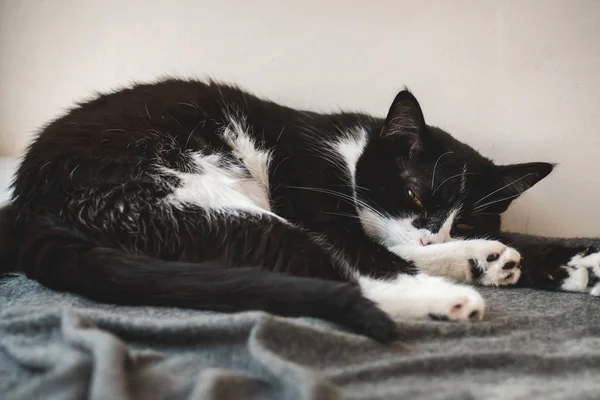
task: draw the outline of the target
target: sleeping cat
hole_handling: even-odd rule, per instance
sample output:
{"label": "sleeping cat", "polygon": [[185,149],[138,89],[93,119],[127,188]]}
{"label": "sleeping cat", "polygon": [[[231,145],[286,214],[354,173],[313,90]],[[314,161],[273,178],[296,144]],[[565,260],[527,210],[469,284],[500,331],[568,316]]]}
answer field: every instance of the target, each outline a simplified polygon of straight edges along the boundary
{"label": "sleeping cat", "polygon": [[[593,249],[524,245],[500,232],[500,216],[514,199],[548,175],[554,166],[544,162],[499,166],[438,128],[426,125],[418,100],[406,89],[396,96],[385,119],[354,113],[323,114],[295,110],[256,97],[238,88],[213,82],[171,79],[149,84],[140,84],[83,102],[44,128],[30,146],[15,176],[11,204],[4,212],[5,226],[12,225],[10,251],[5,251],[4,270],[17,270],[53,289],[77,293],[98,301],[118,304],[170,306],[222,311],[261,310],[280,315],[317,317],[338,323],[382,342],[394,338],[399,319],[478,321],[484,316],[485,303],[478,291],[466,283],[497,286],[512,285],[600,293],[591,276],[599,276],[600,254]],[[529,263],[521,265],[521,250]]]}

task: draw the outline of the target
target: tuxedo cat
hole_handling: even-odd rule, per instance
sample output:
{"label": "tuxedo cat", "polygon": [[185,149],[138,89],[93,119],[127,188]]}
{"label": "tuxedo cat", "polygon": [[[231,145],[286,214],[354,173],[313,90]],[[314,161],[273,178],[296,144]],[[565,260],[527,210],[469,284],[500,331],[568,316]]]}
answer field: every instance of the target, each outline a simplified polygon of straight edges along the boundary
{"label": "tuxedo cat", "polygon": [[[406,89],[396,96],[385,119],[357,113],[322,114],[295,110],[256,97],[240,89],[219,83],[171,79],[149,84],[139,84],[83,102],[43,128],[28,149],[15,176],[11,203],[3,212],[4,225],[11,228],[11,247],[4,252],[4,270],[17,270],[53,289],[77,293],[98,301],[119,304],[185,307],[221,311],[262,310],[284,316],[307,316],[331,320],[380,341],[394,338],[396,322],[405,318],[478,322],[484,315],[485,301],[469,283],[494,286],[511,285],[600,293],[592,277],[599,276],[600,255],[593,249],[524,245],[500,232],[500,215],[512,201],[551,172],[553,165],[541,162],[499,166],[438,128],[426,125],[418,100]],[[529,255],[522,266],[520,250]]]}

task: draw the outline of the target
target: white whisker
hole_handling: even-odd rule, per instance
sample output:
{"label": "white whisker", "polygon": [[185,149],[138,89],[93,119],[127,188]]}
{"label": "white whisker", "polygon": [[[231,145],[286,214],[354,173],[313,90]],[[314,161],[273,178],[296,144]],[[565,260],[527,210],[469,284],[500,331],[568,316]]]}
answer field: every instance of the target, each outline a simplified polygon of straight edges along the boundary
{"label": "white whisker", "polygon": [[279,143],[279,139],[280,140],[283,133],[286,127],[285,125],[284,125],[281,130],[277,138],[276,143],[277,144]]}
{"label": "white whisker", "polygon": [[291,157],[290,156],[286,156],[288,157],[283,158],[276,166],[273,170],[273,177],[276,173],[276,172],[281,165],[287,160]]}
{"label": "white whisker", "polygon": [[473,209],[474,212],[477,212],[478,210],[482,210],[488,206],[496,203],[512,199],[517,197],[521,195],[521,193],[517,193],[519,194],[514,195],[504,198],[490,202],[478,206]]}
{"label": "white whisker", "polygon": [[476,202],[473,204],[476,205],[485,199],[502,190],[514,184],[531,175],[533,175],[533,173],[528,173],[520,178],[496,190],[488,194],[480,199]]}
{"label": "white whisker", "polygon": [[184,146],[184,149],[187,149],[187,147],[191,138],[195,131],[198,127],[198,125],[196,125],[192,130],[188,136],[188,137]]}
{"label": "white whisker", "polygon": [[435,163],[432,175],[431,186],[431,190],[435,189],[434,188],[435,176],[437,166],[439,162],[445,155],[453,153],[452,151],[448,151],[440,156],[439,157]]}
{"label": "white whisker", "polygon": [[323,211],[319,211],[319,213],[331,215],[333,215],[347,217],[358,219],[360,218],[356,215],[351,214],[347,213],[340,213]]}
{"label": "white whisker", "polygon": [[465,163],[463,168],[463,172],[461,178],[461,194],[466,194],[466,181],[465,177],[467,172],[467,164]]}
{"label": "white whisker", "polygon": [[340,199],[345,201],[350,204],[355,206],[360,206],[376,214],[382,218],[385,218],[380,212],[374,209],[365,202],[354,197],[343,193],[332,190],[321,188],[302,187],[296,186],[286,186],[284,187],[288,188],[306,190],[336,196]]}
{"label": "white whisker", "polygon": [[439,185],[437,187],[434,191],[433,193],[437,192],[443,184],[452,179],[458,177],[462,177],[466,175],[479,175],[479,173],[475,172],[465,173],[464,171],[463,173],[452,176],[446,179]]}

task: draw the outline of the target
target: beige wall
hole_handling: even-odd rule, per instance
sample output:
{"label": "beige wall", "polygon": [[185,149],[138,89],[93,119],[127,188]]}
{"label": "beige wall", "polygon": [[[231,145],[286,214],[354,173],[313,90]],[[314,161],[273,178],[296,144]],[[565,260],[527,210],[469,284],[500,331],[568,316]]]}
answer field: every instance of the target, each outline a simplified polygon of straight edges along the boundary
{"label": "beige wall", "polygon": [[513,205],[505,222],[509,229],[552,235],[600,235],[600,134],[600,1],[503,1],[464,0],[446,1],[336,1],[330,0],[274,1],[52,0],[0,0],[0,152],[7,156],[21,154],[33,131],[77,98],[136,79],[143,80],[166,74],[211,76],[239,83],[254,91],[293,106],[329,111],[338,107],[359,109],[383,115],[396,90],[407,84],[421,101],[429,123],[440,125],[499,162],[545,160],[561,163],[548,180]]}

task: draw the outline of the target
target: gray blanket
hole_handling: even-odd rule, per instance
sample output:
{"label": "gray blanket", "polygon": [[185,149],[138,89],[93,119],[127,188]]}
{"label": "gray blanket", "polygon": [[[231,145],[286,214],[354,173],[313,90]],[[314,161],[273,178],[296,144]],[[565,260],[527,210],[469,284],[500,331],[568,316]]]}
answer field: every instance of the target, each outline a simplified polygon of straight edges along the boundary
{"label": "gray blanket", "polygon": [[100,305],[76,296],[52,292],[21,276],[11,275],[0,279],[0,398],[7,399],[321,399],[355,398],[450,399],[600,399],[600,299],[584,294],[542,292],[523,289],[481,289],[488,302],[488,312],[481,323],[413,322],[401,326],[404,340],[385,346],[321,321],[306,319],[284,319],[257,312],[227,315],[176,309]]}

